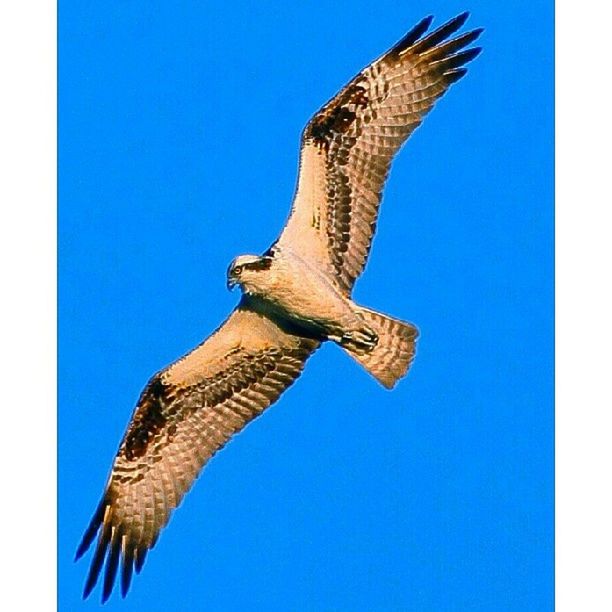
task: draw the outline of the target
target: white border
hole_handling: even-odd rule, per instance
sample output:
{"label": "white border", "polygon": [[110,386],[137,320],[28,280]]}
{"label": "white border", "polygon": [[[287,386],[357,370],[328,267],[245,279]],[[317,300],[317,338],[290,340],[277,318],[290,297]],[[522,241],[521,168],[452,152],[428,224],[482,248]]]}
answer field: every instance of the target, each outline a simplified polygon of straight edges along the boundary
{"label": "white border", "polygon": [[0,248],[2,303],[0,431],[2,476],[0,519],[2,527],[2,588],[0,592],[0,608],[6,610],[52,610],[56,608],[56,225],[56,8],[55,2],[5,2],[0,9],[0,73],[3,77],[0,101]]}
{"label": "white border", "polygon": [[[39,1],[7,4],[0,9],[0,67],[4,86],[0,101],[1,164],[0,197],[0,260],[2,264],[2,440],[3,498],[0,507],[5,565],[0,603],[4,609],[55,609],[56,592],[56,436],[55,405],[56,233],[55,229],[56,157],[56,4]],[[583,2],[571,13],[567,2],[557,5],[557,320],[557,540],[556,602],[560,611],[612,609],[610,583],[612,539],[611,463],[612,429],[610,386],[612,363],[610,356],[612,310],[610,256],[612,195],[611,190],[609,63],[609,9],[605,3]]]}
{"label": "white border", "polygon": [[557,350],[556,373],[556,503],[556,588],[558,611],[563,612],[612,610],[612,497],[611,490],[612,404],[610,390],[612,382],[611,330],[612,312],[612,226],[610,222],[612,203],[612,153],[610,74],[610,8],[608,4],[591,2],[571,3],[557,3],[556,85],[557,151],[556,178],[556,342]]}

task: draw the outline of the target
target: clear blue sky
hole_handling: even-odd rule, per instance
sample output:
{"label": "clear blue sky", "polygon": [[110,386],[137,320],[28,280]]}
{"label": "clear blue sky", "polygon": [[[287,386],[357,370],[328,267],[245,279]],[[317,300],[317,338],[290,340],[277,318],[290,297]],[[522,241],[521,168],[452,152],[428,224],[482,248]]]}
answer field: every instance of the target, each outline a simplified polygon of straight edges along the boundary
{"label": "clear blue sky", "polygon": [[264,251],[276,236],[287,215],[295,182],[299,135],[307,119],[351,77],[429,13],[439,23],[468,8],[472,13],[468,26],[484,26],[483,53],[431,113],[397,158],[387,186],[371,260],[354,293],[357,301],[416,323],[422,332],[412,373],[390,394],[333,346],[325,346],[310,362],[301,380],[212,460],[171,521],[124,602],[115,591],[107,610],[487,610],[553,610],[553,2],[415,1],[287,2],[60,2],[59,241],[59,600],[62,611],[98,608],[99,590],[84,604],[80,598],[90,556],[74,565],[74,551],[99,499],[110,465],[141,389],[150,375],[201,341],[223,320],[238,298],[225,290],[225,267],[237,253]]}

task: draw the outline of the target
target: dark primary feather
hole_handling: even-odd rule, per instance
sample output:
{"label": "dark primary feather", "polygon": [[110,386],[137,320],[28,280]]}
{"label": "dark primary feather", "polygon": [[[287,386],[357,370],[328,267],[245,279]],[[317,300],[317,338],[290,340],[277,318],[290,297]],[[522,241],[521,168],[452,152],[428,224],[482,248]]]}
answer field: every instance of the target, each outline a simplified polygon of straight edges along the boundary
{"label": "dark primary feather", "polygon": [[79,559],[88,549],[96,536],[103,519],[105,508],[105,500],[102,498],[83,536],[75,555],[75,561]]}
{"label": "dark primary feather", "polygon": [[104,603],[109,597],[113,588],[120,557],[122,532],[122,527],[120,524],[117,528],[113,528],[112,533],[107,560],[103,586],[102,602]]}
{"label": "dark primary feather", "polygon": [[135,547],[133,542],[126,540],[127,542],[123,549],[123,555],[121,579],[121,591],[122,597],[126,597],[130,585],[134,567],[134,559]]}
{"label": "dark primary feather", "polygon": [[398,54],[415,43],[429,28],[433,20],[433,15],[428,15],[411,30],[392,48],[390,52]]}
{"label": "dark primary feather", "polygon": [[91,593],[96,583],[105,558],[112,528],[109,522],[108,524],[102,526],[101,523],[97,525],[102,528],[94,554],[84,589],[83,596],[85,599]]}
{"label": "dark primary feather", "polygon": [[420,54],[429,49],[430,49],[446,39],[463,26],[469,16],[469,12],[465,12],[450,20],[421,40],[411,49],[411,53]]}

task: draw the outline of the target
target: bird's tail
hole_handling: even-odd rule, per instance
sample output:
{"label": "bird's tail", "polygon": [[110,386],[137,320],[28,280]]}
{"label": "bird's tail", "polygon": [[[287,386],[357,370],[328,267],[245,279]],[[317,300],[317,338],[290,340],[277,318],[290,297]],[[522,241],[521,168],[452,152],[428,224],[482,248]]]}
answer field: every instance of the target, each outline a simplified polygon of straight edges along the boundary
{"label": "bird's tail", "polygon": [[351,345],[343,345],[344,349],[386,388],[391,389],[401,377],[407,373],[415,355],[416,342],[418,335],[418,329],[410,323],[401,321],[363,307],[359,307],[359,312],[369,327],[373,329],[378,336],[378,341],[375,347],[367,353]]}

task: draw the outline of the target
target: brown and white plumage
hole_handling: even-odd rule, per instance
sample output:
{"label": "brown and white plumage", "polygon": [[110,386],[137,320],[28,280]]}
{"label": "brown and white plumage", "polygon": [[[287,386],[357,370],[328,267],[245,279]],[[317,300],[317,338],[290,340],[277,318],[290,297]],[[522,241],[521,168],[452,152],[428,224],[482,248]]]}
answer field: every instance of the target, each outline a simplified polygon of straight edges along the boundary
{"label": "brown and white plumage", "polygon": [[300,374],[306,360],[319,346],[319,341],[296,334],[289,325],[282,327],[257,311],[257,306],[246,297],[220,328],[201,345],[184,357],[152,377],[142,394],[120,447],[103,497],[77,552],[77,558],[88,548],[99,531],[98,541],[85,589],[87,596],[96,582],[106,556],[106,565],[103,594],[104,600],[110,594],[120,560],[122,592],[127,593],[134,566],[139,571],[149,548],[153,547],[160,532],[204,465],[230,438],[275,401]]}
{"label": "brown and white plumage", "polygon": [[433,17],[425,18],[391,49],[352,79],[338,94],[318,111],[306,126],[302,136],[299,178],[291,215],[279,239],[278,244],[291,244],[293,250],[305,258],[330,267],[341,288],[348,293],[366,264],[376,224],[382,191],[393,158],[401,146],[449,87],[467,72],[462,66],[476,57],[480,48],[462,50],[479,36],[483,29],[477,29],[447,41],[466,21],[469,13],[462,13],[425,37]]}
{"label": "brown and white plumage", "polygon": [[355,304],[349,299],[354,282],[364,269],[375,229],[382,189],[395,153],[447,89],[467,72],[461,67],[478,55],[479,49],[461,50],[479,37],[480,29],[447,40],[467,20],[466,12],[424,37],[432,18],[424,19],[389,51],[361,72],[311,119],[303,132],[299,178],[291,214],[280,237],[264,256],[240,256],[228,269],[228,287],[239,284],[244,294],[240,304],[220,328],[201,345],[151,378],[141,395],[114,462],[105,492],[77,551],[77,559],[97,540],[84,592],[87,597],[104,572],[103,602],[110,596],[118,571],[123,595],[128,591],[134,568],[138,573],[161,531],[207,461],[238,431],[278,399],[300,374],[308,357],[327,339],[338,343],[383,385],[390,389],[407,371],[413,359],[418,332],[414,326]]}

